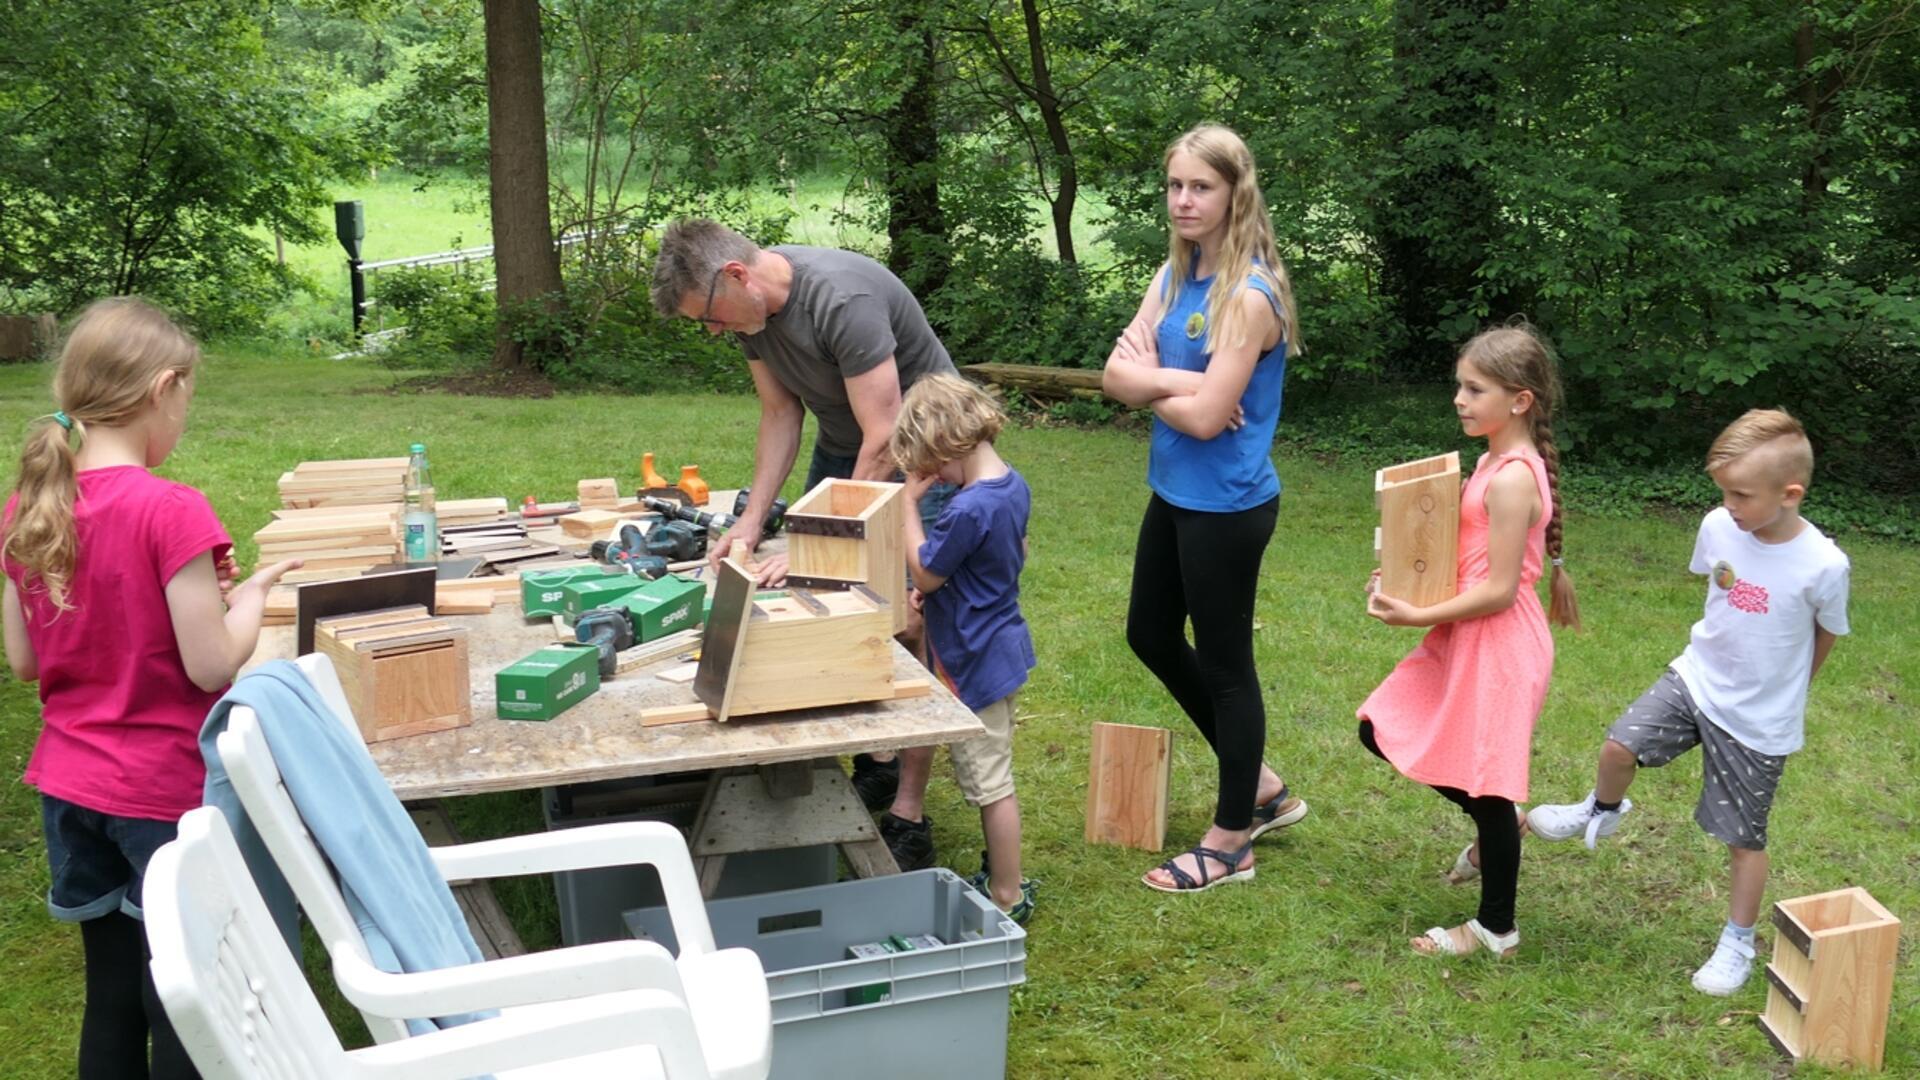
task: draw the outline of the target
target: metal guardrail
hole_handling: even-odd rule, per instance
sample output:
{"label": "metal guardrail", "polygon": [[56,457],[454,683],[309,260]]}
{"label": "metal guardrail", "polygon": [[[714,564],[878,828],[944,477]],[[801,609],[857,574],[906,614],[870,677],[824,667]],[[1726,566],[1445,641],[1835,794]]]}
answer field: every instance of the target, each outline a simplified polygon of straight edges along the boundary
{"label": "metal guardrail", "polygon": [[[407,268],[460,267],[494,258],[495,245],[490,244],[423,255],[358,263],[357,272],[370,275],[385,269]],[[590,230],[562,235],[555,240],[555,248],[561,252],[595,238],[623,235],[641,226],[627,224],[604,230]],[[375,329],[372,333],[395,333],[405,327],[387,328],[384,323],[384,314],[371,288],[367,288],[361,311],[374,317]],[[494,281],[486,281],[481,287],[488,290],[494,289]]]}

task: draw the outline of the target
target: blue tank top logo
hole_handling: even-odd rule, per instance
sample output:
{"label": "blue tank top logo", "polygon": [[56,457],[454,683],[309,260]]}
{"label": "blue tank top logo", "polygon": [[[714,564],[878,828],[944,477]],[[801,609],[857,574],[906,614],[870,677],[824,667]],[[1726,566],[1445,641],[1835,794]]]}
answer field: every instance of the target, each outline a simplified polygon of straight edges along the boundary
{"label": "blue tank top logo", "polygon": [[1185,328],[1186,337],[1190,340],[1199,340],[1205,331],[1206,321],[1204,312],[1196,311],[1191,314],[1187,320]]}

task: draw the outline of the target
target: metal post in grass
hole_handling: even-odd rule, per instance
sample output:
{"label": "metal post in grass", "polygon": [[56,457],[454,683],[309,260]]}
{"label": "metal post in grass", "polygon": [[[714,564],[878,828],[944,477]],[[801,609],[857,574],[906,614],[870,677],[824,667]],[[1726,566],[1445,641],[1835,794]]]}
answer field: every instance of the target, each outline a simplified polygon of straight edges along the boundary
{"label": "metal post in grass", "polygon": [[352,331],[356,337],[360,335],[367,305],[366,280],[363,270],[362,245],[365,234],[365,218],[363,204],[357,200],[341,200],[334,204],[337,237],[349,256]]}

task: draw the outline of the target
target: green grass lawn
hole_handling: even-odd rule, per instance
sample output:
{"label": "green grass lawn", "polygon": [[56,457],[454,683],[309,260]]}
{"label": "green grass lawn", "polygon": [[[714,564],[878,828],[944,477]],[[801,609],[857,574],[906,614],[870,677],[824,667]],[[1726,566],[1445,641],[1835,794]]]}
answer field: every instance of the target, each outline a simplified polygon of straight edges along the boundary
{"label": "green grass lawn", "polygon": [[[1136,433],[1029,427],[1006,432],[1001,448],[1031,481],[1036,504],[1024,601],[1041,662],[1021,700],[1016,759],[1031,873],[1043,883],[1029,942],[1029,982],[1013,994],[1011,1076],[1772,1076],[1786,1071],[1752,1021],[1766,994],[1758,976],[1732,1000],[1703,998],[1687,985],[1726,917],[1725,853],[1691,823],[1699,758],[1641,774],[1629,825],[1595,854],[1573,844],[1529,846],[1520,895],[1521,956],[1512,964],[1414,957],[1406,937],[1471,916],[1476,893],[1440,880],[1469,831],[1462,815],[1366,754],[1353,739],[1353,708],[1418,638],[1364,618],[1360,590],[1371,563],[1371,462],[1279,458],[1287,494],[1259,586],[1257,650],[1269,713],[1269,757],[1314,809],[1307,821],[1260,843],[1257,881],[1198,897],[1163,896],[1136,883],[1157,856],[1081,843],[1090,722],[1164,725],[1175,732],[1170,845],[1191,844],[1210,818],[1214,770],[1204,744],[1126,649],[1121,631],[1144,488],[1145,443]],[[248,535],[267,521],[278,473],[302,459],[400,454],[415,439],[430,445],[442,496],[562,497],[584,476],[633,478],[639,453],[652,449],[670,464],[697,462],[717,486],[743,481],[750,467],[754,406],[749,398],[564,396],[540,400],[458,398],[392,388],[393,376],[369,365],[213,350],[184,443],[163,472],[207,491],[249,561]],[[1920,697],[1920,550],[1842,537],[1854,563],[1853,626],[1812,691],[1808,748],[1791,761],[1776,806],[1770,899],[1862,884],[1898,914],[1920,917],[1920,738],[1913,701]],[[1568,513],[1568,552],[1590,629],[1558,636],[1558,670],[1535,742],[1534,797],[1570,801],[1587,791],[1601,733],[1682,646],[1702,594],[1687,570],[1694,518],[1598,518]],[[11,781],[0,786],[0,1054],[11,1078],[70,1076],[80,1002],[78,933],[44,914],[47,874],[34,793]],[[1909,943],[1897,969],[1887,1075],[1920,1074],[1920,971]],[[929,804],[948,864],[971,873],[980,847],[976,815],[962,802],[942,761]],[[37,733],[35,692],[0,673],[0,771],[18,777]],[[457,800],[456,817],[472,837],[538,828],[533,794]],[[46,368],[0,367],[0,430],[14,433],[48,405]],[[504,897],[531,945],[558,938],[551,891],[536,878]]]}

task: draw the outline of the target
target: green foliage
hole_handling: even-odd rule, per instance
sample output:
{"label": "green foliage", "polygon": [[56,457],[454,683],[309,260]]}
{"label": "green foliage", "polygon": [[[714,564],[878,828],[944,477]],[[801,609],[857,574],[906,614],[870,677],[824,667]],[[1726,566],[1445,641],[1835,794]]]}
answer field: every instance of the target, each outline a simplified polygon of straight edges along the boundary
{"label": "green foliage", "polygon": [[447,369],[478,366],[490,360],[495,337],[496,307],[494,297],[479,279],[458,269],[423,267],[389,269],[378,274],[378,303],[387,311],[387,322],[406,331],[377,352],[384,362],[394,367]]}
{"label": "green foliage", "polygon": [[355,134],[322,107],[325,98],[293,72],[276,67],[262,36],[271,8],[253,0],[204,0],[191,4],[143,5],[88,0],[16,7],[0,46],[0,248],[0,289],[65,311],[101,294],[141,292],[184,313],[204,332],[258,325],[269,303],[294,284],[275,269],[259,231],[276,231],[295,243],[323,235],[317,208],[327,203],[326,180],[364,161],[367,152]]}

